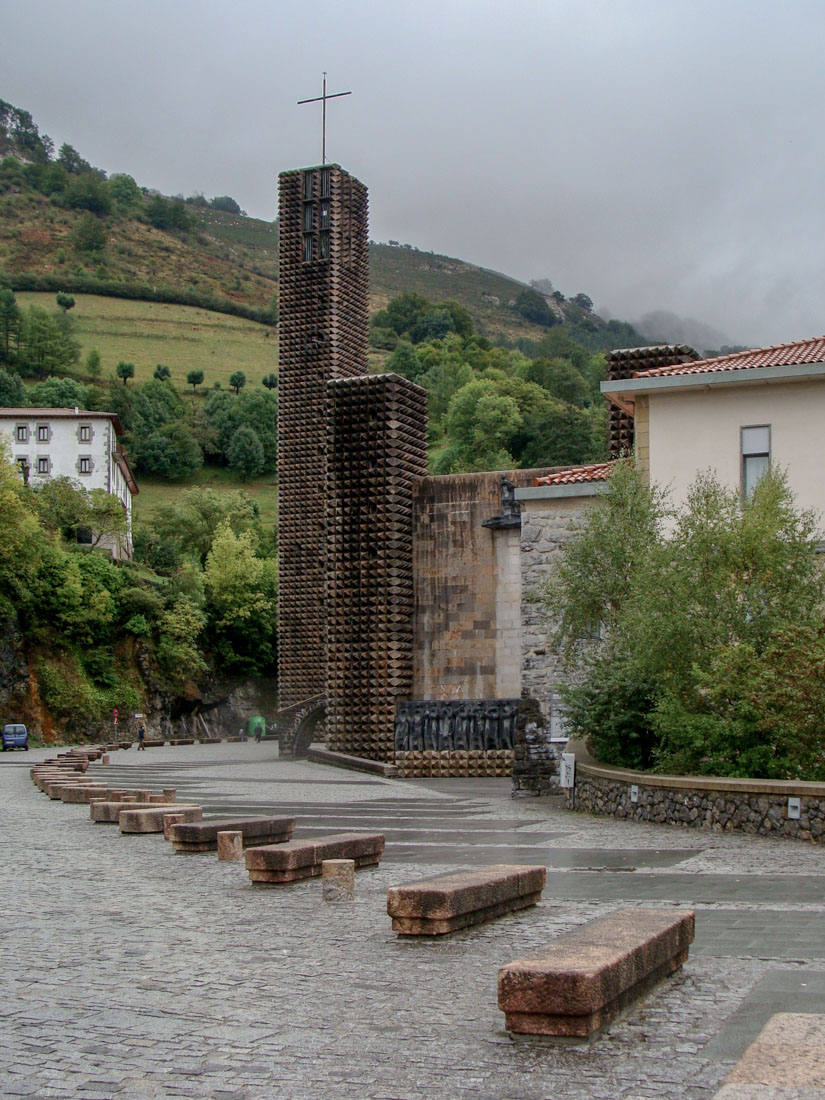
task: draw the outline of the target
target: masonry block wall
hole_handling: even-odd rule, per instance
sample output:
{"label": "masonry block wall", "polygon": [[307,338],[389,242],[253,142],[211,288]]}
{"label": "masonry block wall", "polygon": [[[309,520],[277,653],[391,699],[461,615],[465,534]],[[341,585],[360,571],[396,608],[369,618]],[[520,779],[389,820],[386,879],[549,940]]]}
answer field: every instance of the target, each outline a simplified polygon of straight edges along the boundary
{"label": "masonry block wall", "polygon": [[326,640],[327,654],[327,745],[334,749],[373,759],[392,759],[396,701],[411,695],[413,674],[413,483],[427,472],[427,391],[397,374],[330,381],[328,385],[329,403],[328,435]]}
{"label": "masonry block wall", "polygon": [[327,463],[328,382],[332,379],[366,375],[368,336],[368,203],[366,187],[335,164],[283,173],[280,177],[280,384],[278,473],[279,479],[279,627],[278,666],[279,706],[282,711],[324,693],[326,680],[324,599],[327,573],[325,518]]}
{"label": "masonry block wall", "polygon": [[[492,530],[481,525],[501,510],[501,472],[425,477],[415,484],[413,492],[414,523],[413,558],[415,591],[413,699],[490,699],[516,697],[520,694],[521,666],[521,573],[518,529]],[[517,486],[530,486],[535,478],[551,471],[547,469],[509,471],[506,476]]]}
{"label": "masonry block wall", "polygon": [[555,625],[541,599],[542,594],[551,582],[564,547],[572,538],[575,525],[583,520],[588,510],[600,503],[597,495],[525,501],[522,509],[521,548],[521,690],[537,700],[545,720],[549,718],[549,703],[552,693],[556,693],[566,676],[561,655],[554,646],[552,637]]}

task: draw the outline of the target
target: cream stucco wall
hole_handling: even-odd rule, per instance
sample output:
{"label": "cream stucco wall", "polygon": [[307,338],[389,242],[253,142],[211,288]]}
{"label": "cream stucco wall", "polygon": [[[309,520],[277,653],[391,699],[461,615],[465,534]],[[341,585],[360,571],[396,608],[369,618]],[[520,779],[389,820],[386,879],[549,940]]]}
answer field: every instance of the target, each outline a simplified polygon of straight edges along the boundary
{"label": "cream stucco wall", "polygon": [[713,469],[724,484],[739,489],[741,481],[740,427],[771,425],[771,461],[788,471],[790,484],[800,506],[814,508],[825,516],[825,381],[813,382],[732,385],[664,393],[651,393],[648,398],[648,436],[650,479],[671,490],[673,503],[679,505],[685,501],[688,489],[701,470]]}

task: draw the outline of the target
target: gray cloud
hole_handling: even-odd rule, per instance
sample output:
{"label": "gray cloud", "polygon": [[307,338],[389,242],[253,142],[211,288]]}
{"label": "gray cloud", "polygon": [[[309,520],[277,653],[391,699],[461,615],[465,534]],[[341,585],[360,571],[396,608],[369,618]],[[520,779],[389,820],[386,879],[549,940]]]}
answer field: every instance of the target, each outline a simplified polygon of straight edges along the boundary
{"label": "gray cloud", "polygon": [[825,133],[820,121],[825,71],[821,63],[825,8],[816,0],[569,0],[444,0],[295,4],[280,0],[242,0],[238,3],[76,0],[70,5],[32,0],[5,13],[2,97],[31,111],[41,128],[111,172],[124,171],[168,193],[232,194],[251,215],[275,217],[277,172],[320,160],[320,107],[296,107],[296,101],[319,93],[321,69],[328,69],[331,91],[354,91],[328,107],[328,153],[370,186],[372,237],[397,239],[528,278],[545,276],[566,293],[585,291],[616,316],[632,318],[658,308],[696,317],[744,343],[778,342],[824,332]]}

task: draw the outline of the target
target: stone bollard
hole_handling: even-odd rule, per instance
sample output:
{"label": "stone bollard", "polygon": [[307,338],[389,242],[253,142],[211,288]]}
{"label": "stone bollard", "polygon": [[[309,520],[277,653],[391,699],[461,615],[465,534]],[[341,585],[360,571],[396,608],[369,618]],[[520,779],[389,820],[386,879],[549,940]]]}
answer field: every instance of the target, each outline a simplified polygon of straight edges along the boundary
{"label": "stone bollard", "polygon": [[103,754],[101,760],[102,764],[107,765],[110,763],[110,756],[107,754]]}
{"label": "stone bollard", "polygon": [[170,830],[173,825],[185,822],[185,815],[182,813],[171,813],[163,815],[163,832],[164,840],[170,840]]}
{"label": "stone bollard", "polygon": [[244,858],[243,843],[243,835],[241,831],[227,831],[217,831],[217,847],[218,859],[222,861],[242,861]]}
{"label": "stone bollard", "polygon": [[162,792],[165,802],[172,803],[176,802],[176,789],[168,788],[164,788]]}
{"label": "stone bollard", "polygon": [[323,901],[328,902],[337,902],[354,900],[354,876],[355,862],[351,859],[331,859],[322,861],[322,873]]}

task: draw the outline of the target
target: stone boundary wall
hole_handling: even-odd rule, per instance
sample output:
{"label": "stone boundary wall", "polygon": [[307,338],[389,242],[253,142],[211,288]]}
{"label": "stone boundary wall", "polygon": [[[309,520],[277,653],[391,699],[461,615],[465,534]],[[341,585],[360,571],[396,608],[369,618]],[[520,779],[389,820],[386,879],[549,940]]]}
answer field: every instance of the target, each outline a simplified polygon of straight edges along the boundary
{"label": "stone boundary wall", "polygon": [[532,498],[522,500],[522,524],[520,541],[522,594],[521,615],[521,690],[539,700],[545,719],[549,717],[549,701],[563,683],[575,677],[565,663],[553,640],[557,623],[551,618],[541,597],[554,575],[567,545],[572,539],[576,526],[582,523],[590,509],[599,504],[599,495]]}
{"label": "stone boundary wall", "polygon": [[[825,843],[825,784],[772,780],[662,776],[576,762],[575,788],[565,792],[567,808],[628,820],[792,838],[820,844]],[[800,798],[800,816],[798,820],[789,818],[789,798]],[[638,787],[638,802],[631,802],[631,789]]]}

